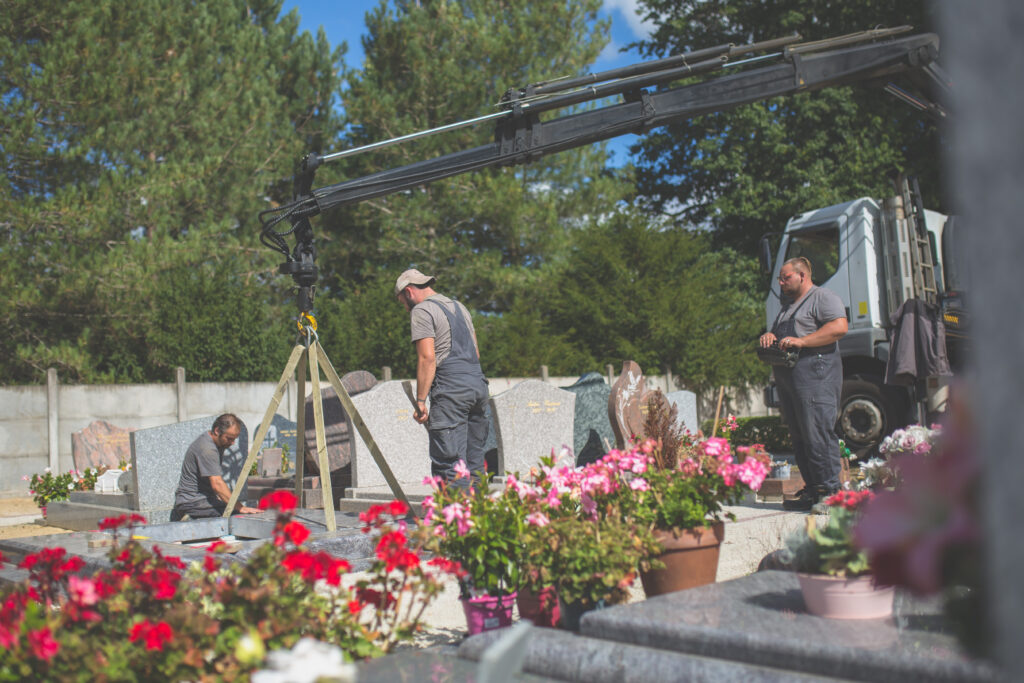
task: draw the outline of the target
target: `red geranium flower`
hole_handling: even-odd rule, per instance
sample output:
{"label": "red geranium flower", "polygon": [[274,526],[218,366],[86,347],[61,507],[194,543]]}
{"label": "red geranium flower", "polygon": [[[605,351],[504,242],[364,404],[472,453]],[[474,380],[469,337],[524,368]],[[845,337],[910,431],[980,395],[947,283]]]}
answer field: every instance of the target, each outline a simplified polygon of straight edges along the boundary
{"label": "red geranium flower", "polygon": [[403,502],[398,500],[392,500],[389,505],[389,509],[388,510],[391,515],[397,517],[406,515],[409,509],[407,505]]}
{"label": "red geranium flower", "polygon": [[[385,505],[376,504],[369,507],[366,511],[359,513],[359,520],[366,525],[372,525],[376,526],[380,515],[386,511]],[[364,526],[363,531],[366,532],[369,530],[369,526]]]}
{"label": "red geranium flower", "polygon": [[49,628],[44,628],[29,632],[27,638],[33,654],[36,658],[46,661],[48,661],[56,655],[59,649],[59,645],[53,637]]}
{"label": "red geranium flower", "polygon": [[272,492],[263,497],[259,502],[259,507],[261,510],[276,509],[282,512],[289,512],[295,509],[298,501],[295,495],[289,491],[281,489]]}
{"label": "red geranium flower", "polygon": [[280,546],[284,545],[286,539],[291,541],[296,546],[301,545],[309,536],[310,532],[302,523],[295,521],[290,521],[281,529],[281,533],[277,534],[274,541],[275,545]]}
{"label": "red geranium flower", "polygon": [[164,645],[173,639],[173,631],[168,623],[161,621],[154,624],[148,621],[143,621],[134,625],[131,631],[129,638],[130,642],[136,642],[144,639],[147,650],[156,651],[162,650]]}

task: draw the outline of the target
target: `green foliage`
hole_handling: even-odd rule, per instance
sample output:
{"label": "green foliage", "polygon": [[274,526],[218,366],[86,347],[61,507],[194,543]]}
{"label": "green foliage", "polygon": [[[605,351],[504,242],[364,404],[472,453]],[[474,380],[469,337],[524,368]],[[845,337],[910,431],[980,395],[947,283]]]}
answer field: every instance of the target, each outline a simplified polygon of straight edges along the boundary
{"label": "green foliage", "polygon": [[[719,435],[728,439],[731,443],[746,444],[762,444],[767,451],[774,453],[792,452],[792,445],[788,429],[780,416],[755,416],[736,418],[737,428],[730,432],[722,429],[722,424],[719,425]],[[701,425],[702,432],[710,435],[714,420],[704,420]]]}
{"label": "green foliage", "polygon": [[[156,0],[127,3],[42,0],[33,3],[3,2],[0,11],[0,118],[0,156],[6,171],[0,179],[0,286],[7,293],[0,304],[0,325],[10,332],[9,350],[0,360],[0,382],[38,382],[48,366],[56,366],[65,382],[167,380],[165,364],[181,354],[181,343],[164,348],[167,336],[148,337],[157,320],[152,302],[191,270],[226,270],[233,284],[262,299],[273,264],[266,249],[257,250],[256,212],[289,197],[293,163],[304,153],[333,140],[341,124],[331,107],[343,49],[331,51],[325,37],[299,33],[296,13],[280,17],[281,0],[239,0],[185,4]],[[244,321],[233,342],[238,352],[187,371],[209,376],[222,370],[233,378],[262,379],[271,373],[248,360],[268,355],[260,332]],[[178,315],[196,320],[208,301],[194,301]]]}
{"label": "green foliage", "polygon": [[54,475],[49,467],[44,470],[43,474],[33,473],[29,481],[29,492],[35,504],[40,507],[45,506],[50,502],[67,500],[71,491],[92,491],[99,475],[108,469],[105,465],[99,469],[87,468],[81,473],[74,471]]}
{"label": "green foliage", "polygon": [[[885,94],[877,84],[838,87],[759,102],[674,123],[646,134],[637,146],[639,191],[658,208],[677,206],[679,215],[691,223],[713,227],[717,243],[752,254],[760,234],[781,230],[789,216],[866,195],[879,197],[891,194],[891,175],[898,171],[920,175],[926,206],[941,209],[943,184],[940,174],[940,140],[934,127],[917,111]],[[800,33],[805,40],[816,40],[883,26],[913,25],[918,32],[931,30],[931,18],[924,0],[896,3],[852,3],[833,0],[784,0],[768,3],[756,1],[642,0],[643,9],[658,27],[651,39],[639,45],[646,56],[662,56],[725,43],[743,44]]]}
{"label": "green foliage", "polygon": [[572,516],[554,518],[548,528],[549,558],[548,570],[554,577],[560,599],[567,603],[581,603],[585,606],[591,606],[603,601],[608,604],[620,604],[628,598],[628,589],[635,579],[638,565],[647,556],[650,549],[644,536],[636,534],[634,526],[626,521],[612,516],[593,521]]}
{"label": "green foliage", "polygon": [[[762,303],[757,299],[758,280],[756,264],[728,249],[712,252],[706,235],[655,223],[639,212],[624,209],[603,220],[593,221],[574,233],[569,256],[552,277],[552,284],[530,299],[537,316],[547,324],[545,329],[562,337],[595,361],[584,370],[633,359],[651,373],[672,367],[688,387],[698,391],[722,384],[742,384],[763,379],[766,371],[752,350],[760,325]],[[577,368],[564,368],[553,362],[551,371],[572,374]]]}

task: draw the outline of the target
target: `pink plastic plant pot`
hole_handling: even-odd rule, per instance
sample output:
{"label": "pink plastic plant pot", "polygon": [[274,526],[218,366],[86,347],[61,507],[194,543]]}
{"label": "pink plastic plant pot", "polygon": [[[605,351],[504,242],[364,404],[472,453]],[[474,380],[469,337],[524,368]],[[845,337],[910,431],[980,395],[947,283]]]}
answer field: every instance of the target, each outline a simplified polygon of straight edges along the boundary
{"label": "pink plastic plant pot", "polygon": [[837,577],[825,575],[797,573],[805,603],[808,612],[818,616],[835,619],[877,619],[889,617],[892,613],[895,589],[891,587],[876,587],[873,576],[869,575],[852,578]]}
{"label": "pink plastic plant pot", "polygon": [[469,635],[474,635],[481,632],[505,627],[511,625],[512,621],[513,607],[516,602],[516,592],[502,596],[483,596],[465,599],[461,600],[466,618]]}

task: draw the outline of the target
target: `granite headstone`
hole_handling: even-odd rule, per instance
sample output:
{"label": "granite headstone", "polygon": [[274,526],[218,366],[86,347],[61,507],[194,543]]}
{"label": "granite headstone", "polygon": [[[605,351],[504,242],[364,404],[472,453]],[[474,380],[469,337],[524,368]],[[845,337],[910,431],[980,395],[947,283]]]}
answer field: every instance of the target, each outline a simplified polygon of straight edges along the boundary
{"label": "granite headstone", "polygon": [[667,401],[677,408],[677,424],[695,434],[699,429],[699,425],[696,410],[697,406],[696,393],[684,390],[669,392],[666,396]]}
{"label": "granite headstone", "polygon": [[619,376],[611,387],[607,405],[608,413],[618,448],[625,448],[633,437],[641,441],[644,437],[644,424],[651,399],[660,400],[664,406],[668,406],[663,393],[657,390],[647,390],[640,366],[633,361],[626,361]]}
{"label": "granite headstone", "polygon": [[[322,397],[325,437],[329,467],[332,472],[351,465],[354,429],[333,387],[328,384],[322,384]],[[312,396],[308,396],[305,403],[305,474],[319,474],[319,460],[317,450]],[[352,371],[340,377],[342,385],[351,398],[368,390],[378,383],[372,373],[365,371]]]}
{"label": "granite headstone", "polygon": [[[430,475],[429,445],[426,427],[413,420],[413,407],[399,380],[383,382],[353,398],[354,404],[399,484],[421,484],[424,478]],[[369,448],[357,432],[354,437],[352,480],[352,488],[363,488],[387,486],[386,481],[371,453]]]}
{"label": "granite headstone", "polygon": [[611,390],[602,374],[597,372],[591,372],[583,375],[572,385],[564,388],[576,395],[574,414],[574,451],[577,465],[581,466],[599,460],[615,443],[615,435],[608,417],[608,401]]}
{"label": "granite headstone", "polygon": [[509,472],[525,474],[532,467],[538,465],[540,459],[573,443],[573,423],[576,394],[552,386],[542,381],[530,379],[519,383],[489,400],[495,425],[498,445],[498,474],[503,475]]}
{"label": "granite headstone", "polygon": [[[196,438],[210,429],[215,419],[211,416],[163,426],[137,430],[131,433],[131,455],[133,484],[139,511],[168,511],[173,508],[175,495],[186,451]],[[243,422],[239,437],[221,458],[223,477],[228,486],[233,488],[238,479],[248,453],[248,431]],[[161,521],[155,517],[149,521]],[[244,490],[241,500],[245,500]]]}
{"label": "granite headstone", "polygon": [[292,458],[296,451],[297,429],[297,423],[279,414],[273,414],[271,423],[261,446],[261,450],[276,448],[281,448]]}
{"label": "granite headstone", "polygon": [[88,468],[96,468],[103,466],[113,469],[119,467],[122,462],[129,462],[131,455],[129,434],[134,430],[121,428],[105,421],[98,420],[92,422],[85,428],[71,434],[73,463],[76,470],[83,471]]}

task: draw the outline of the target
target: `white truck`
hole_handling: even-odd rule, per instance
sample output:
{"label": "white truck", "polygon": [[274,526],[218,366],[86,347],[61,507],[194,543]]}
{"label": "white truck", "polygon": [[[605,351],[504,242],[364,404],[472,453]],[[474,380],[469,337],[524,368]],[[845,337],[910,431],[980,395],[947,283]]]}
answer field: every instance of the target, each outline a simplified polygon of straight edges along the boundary
{"label": "white truck", "polygon": [[[891,316],[906,299],[917,298],[940,307],[947,334],[947,353],[953,366],[958,365],[966,332],[962,296],[966,285],[965,270],[956,258],[961,237],[956,218],[922,208],[915,179],[899,178],[894,196],[881,200],[865,197],[800,214],[787,221],[773,265],[767,234],[761,241],[761,269],[773,275],[766,303],[766,320],[769,328],[780,310],[778,275],[785,260],[803,255],[812,263],[813,282],[837,293],[845,305],[850,330],[839,342],[844,378],[838,424],[841,435],[854,451],[871,448],[893,430],[912,421],[925,419],[928,413],[941,410],[947,378],[920,378],[914,387],[884,384],[890,345],[888,336],[894,325]],[[765,398],[769,406],[778,406],[774,385],[768,385]]]}

